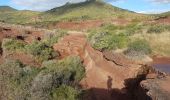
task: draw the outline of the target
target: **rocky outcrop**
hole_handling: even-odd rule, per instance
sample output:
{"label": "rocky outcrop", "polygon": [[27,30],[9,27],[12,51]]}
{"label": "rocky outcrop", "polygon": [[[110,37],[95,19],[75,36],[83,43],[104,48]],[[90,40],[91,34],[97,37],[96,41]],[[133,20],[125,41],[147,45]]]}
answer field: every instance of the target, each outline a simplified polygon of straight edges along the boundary
{"label": "rocky outcrop", "polygon": [[135,62],[131,60],[130,60],[126,57],[124,57],[126,56],[121,53],[119,53],[112,51],[103,51],[103,54],[106,59],[113,62],[117,65],[119,66],[123,66],[130,67],[136,64],[136,65],[139,64],[143,64],[139,62]]}
{"label": "rocky outcrop", "polygon": [[[143,90],[145,90],[147,95],[148,95],[149,98],[150,96],[150,100],[170,100],[170,85],[169,87],[170,81],[170,76],[166,76],[157,74],[151,74],[153,75],[148,74],[148,76],[146,80],[143,80],[140,84]],[[150,77],[151,76],[153,77]]]}

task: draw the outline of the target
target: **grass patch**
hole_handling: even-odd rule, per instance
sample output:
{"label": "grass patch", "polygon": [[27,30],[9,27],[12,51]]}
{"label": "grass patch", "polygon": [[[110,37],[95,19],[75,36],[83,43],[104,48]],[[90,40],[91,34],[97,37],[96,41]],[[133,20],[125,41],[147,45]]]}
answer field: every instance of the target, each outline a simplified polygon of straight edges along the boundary
{"label": "grass patch", "polygon": [[61,85],[61,86],[54,91],[53,90],[52,96],[54,100],[80,100],[78,99],[81,92],[74,88],[66,85]]}
{"label": "grass patch", "polygon": [[138,56],[142,55],[146,55],[151,54],[152,51],[150,46],[148,42],[145,40],[139,39],[141,40],[136,40],[131,43],[128,45],[128,50],[127,48],[126,54],[134,55],[134,53],[136,53],[140,55]]}
{"label": "grass patch", "polygon": [[26,44],[22,41],[17,40],[13,39],[3,39],[2,44],[2,46],[3,50],[14,51],[23,51],[25,47]]}
{"label": "grass patch", "polygon": [[43,42],[40,42],[36,41],[31,44],[29,44],[25,47],[27,52],[35,56],[38,60],[42,62],[43,61],[51,59],[57,57],[59,54],[53,50],[53,48],[47,45]]}
{"label": "grass patch", "polygon": [[47,73],[53,72],[56,73],[57,76],[61,76],[62,83],[64,83],[68,81],[72,81],[79,82],[82,78],[83,76],[84,78],[84,73],[85,71],[83,66],[79,57],[69,57],[65,59],[57,62],[54,61],[50,61],[44,62],[42,66],[45,68],[47,68]]}
{"label": "grass patch", "polygon": [[52,46],[56,43],[63,37],[66,35],[67,35],[67,30],[57,30],[56,34],[52,35],[47,35],[45,39],[43,41],[46,45],[51,46]]}
{"label": "grass patch", "polygon": [[110,49],[120,49],[126,47],[128,39],[129,38],[125,35],[121,33],[122,34],[113,34],[109,33],[105,32],[107,33],[94,33],[89,35],[89,39],[91,43],[94,48],[99,50]]}
{"label": "grass patch", "polygon": [[147,33],[161,33],[166,31],[170,31],[170,25],[152,25],[154,26],[151,25],[147,31]]}
{"label": "grass patch", "polygon": [[128,25],[123,28],[124,32],[127,36],[131,36],[137,33],[142,33],[143,27],[143,25],[141,24],[130,24]]}

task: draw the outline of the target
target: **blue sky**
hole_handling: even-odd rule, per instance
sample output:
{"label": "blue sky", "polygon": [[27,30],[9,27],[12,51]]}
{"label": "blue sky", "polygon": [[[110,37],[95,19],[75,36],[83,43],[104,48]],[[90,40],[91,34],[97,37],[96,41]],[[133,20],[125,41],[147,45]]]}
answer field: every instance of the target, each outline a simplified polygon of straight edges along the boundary
{"label": "blue sky", "polygon": [[[154,0],[122,0],[117,2],[110,1],[111,4],[117,6],[121,8],[127,9],[129,10],[138,12],[143,13],[158,13],[163,12],[170,11],[170,0],[162,0],[162,2],[158,0],[155,0],[155,3]],[[165,2],[166,1],[168,2]]]}
{"label": "blue sky", "polygon": [[[170,11],[170,0],[105,0],[115,6],[126,9],[137,12],[142,13],[159,13],[163,12]],[[42,11],[50,9],[54,7],[63,5],[64,4],[69,1],[74,2],[78,2],[83,1],[85,0],[0,0],[0,6],[4,5],[8,5],[17,9],[22,9],[20,10],[26,9],[31,10]]]}

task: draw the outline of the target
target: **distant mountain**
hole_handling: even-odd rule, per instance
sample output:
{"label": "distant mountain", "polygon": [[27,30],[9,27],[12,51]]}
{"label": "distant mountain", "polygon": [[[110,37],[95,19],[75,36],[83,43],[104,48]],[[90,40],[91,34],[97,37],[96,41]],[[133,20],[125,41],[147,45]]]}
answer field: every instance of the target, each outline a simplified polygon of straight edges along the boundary
{"label": "distant mountain", "polygon": [[159,15],[170,17],[170,11],[160,14]]}
{"label": "distant mountain", "polygon": [[[105,9],[105,10],[109,11],[110,9],[110,11],[114,10],[115,12],[118,11],[116,12],[121,11],[126,11],[126,10],[116,7],[113,6],[107,3],[101,1],[97,1],[93,0],[91,1],[89,1],[77,3],[69,3],[69,2],[64,5],[63,6],[54,8],[46,12],[49,12],[47,13],[61,14],[69,12],[75,10],[80,10],[78,11],[87,10],[87,11],[91,10],[91,12],[94,12],[94,10],[98,9],[100,10],[100,12],[95,12],[97,13],[101,13],[101,11],[101,10]],[[90,9],[90,8],[94,8],[95,9]]]}
{"label": "distant mountain", "polygon": [[82,20],[95,19],[112,18],[135,18],[140,16],[143,14],[138,14],[134,12],[123,9],[113,6],[112,5],[102,1],[91,0],[89,1],[78,3],[73,4],[71,3],[67,3],[64,5],[63,6],[54,8],[45,12],[40,16],[45,19],[46,18],[48,17],[48,20],[52,21],[55,20],[59,21],[62,20]]}
{"label": "distant mountain", "polygon": [[7,6],[0,6],[0,12],[6,12],[17,11],[17,10],[11,7]]}
{"label": "distant mountain", "polygon": [[[7,22],[7,23],[28,24],[28,23],[32,25],[33,24],[40,24],[42,25],[49,24],[61,21],[75,21],[94,20],[115,19],[141,19],[139,20],[144,19],[149,16],[143,14],[139,14],[128,10],[119,8],[111,5],[106,2],[97,0],[89,0],[85,2],[75,3],[67,3],[64,5],[60,7],[57,7],[47,11],[43,12],[25,11],[19,11],[21,10],[16,11],[16,10],[10,7],[6,6],[4,6],[0,7],[1,10],[2,8],[3,13],[0,12],[0,21]],[[17,12],[7,12],[9,11],[15,11]]]}

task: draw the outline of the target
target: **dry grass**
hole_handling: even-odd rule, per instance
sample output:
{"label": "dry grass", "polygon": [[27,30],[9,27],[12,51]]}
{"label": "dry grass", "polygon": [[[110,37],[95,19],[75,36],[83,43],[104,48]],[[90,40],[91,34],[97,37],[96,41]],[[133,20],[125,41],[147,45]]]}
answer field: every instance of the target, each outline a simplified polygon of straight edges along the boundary
{"label": "dry grass", "polygon": [[138,38],[145,39],[149,42],[153,51],[153,55],[158,54],[164,56],[170,56],[170,33],[168,32],[163,32],[165,33],[157,34],[145,34],[147,33],[143,34],[136,34],[130,38],[133,40],[134,40]]}

